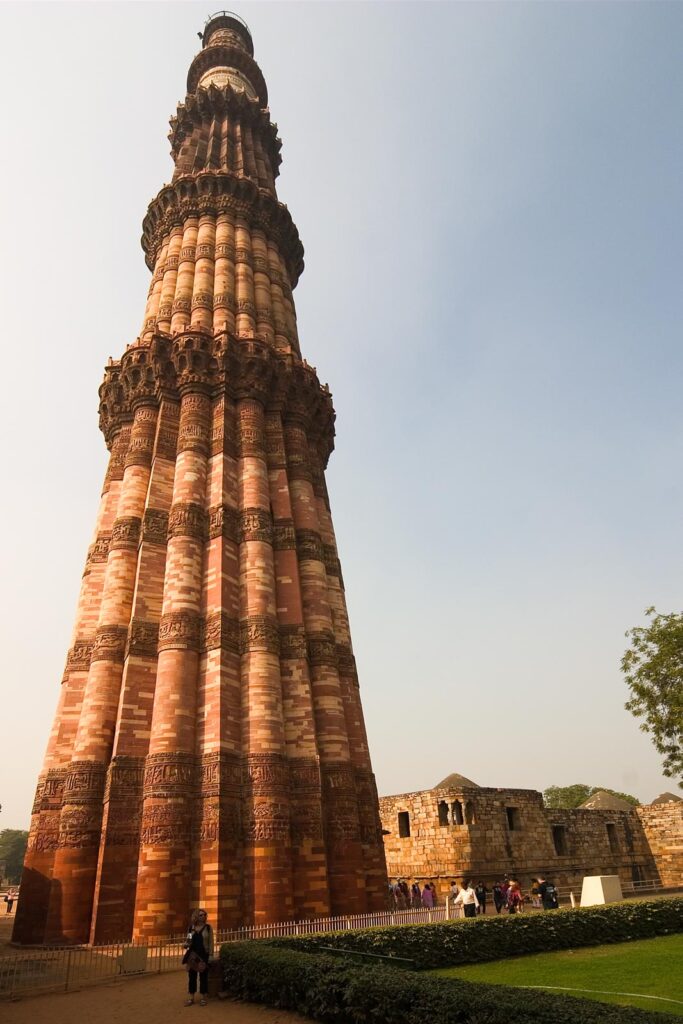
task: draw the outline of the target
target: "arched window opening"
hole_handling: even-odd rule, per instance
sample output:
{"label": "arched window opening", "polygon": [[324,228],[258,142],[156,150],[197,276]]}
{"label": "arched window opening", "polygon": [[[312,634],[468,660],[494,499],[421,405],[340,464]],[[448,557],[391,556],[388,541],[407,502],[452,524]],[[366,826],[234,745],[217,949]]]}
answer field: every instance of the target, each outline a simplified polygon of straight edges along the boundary
{"label": "arched window opening", "polygon": [[452,805],[452,818],[453,824],[458,826],[463,825],[464,821],[463,816],[462,803],[457,799]]}
{"label": "arched window opening", "polygon": [[447,802],[442,800],[438,805],[438,818],[440,826],[447,826],[449,823],[449,810]]}
{"label": "arched window opening", "polygon": [[471,825],[475,824],[475,820],[474,807],[472,801],[468,800],[465,805],[465,822],[467,825]]}

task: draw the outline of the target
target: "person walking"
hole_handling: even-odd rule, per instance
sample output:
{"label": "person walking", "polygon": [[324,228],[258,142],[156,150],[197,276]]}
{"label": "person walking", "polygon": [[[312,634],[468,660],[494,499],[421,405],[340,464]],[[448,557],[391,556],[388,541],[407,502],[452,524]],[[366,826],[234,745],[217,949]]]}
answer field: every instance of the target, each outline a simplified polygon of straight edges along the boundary
{"label": "person walking", "polygon": [[434,905],[434,893],[431,885],[428,881],[423,888],[422,897],[423,907],[431,909]]}
{"label": "person walking", "polygon": [[505,895],[503,889],[502,884],[499,879],[493,884],[492,892],[495,909],[497,914],[500,914],[501,910],[505,904]]}
{"label": "person walking", "polygon": [[539,876],[538,881],[538,893],[540,897],[542,906],[544,910],[553,910],[559,908],[559,899],[557,890],[553,883],[546,880],[543,876]]}
{"label": "person walking", "polygon": [[522,911],[523,907],[523,898],[518,881],[511,880],[507,892],[507,907],[509,914],[514,914]]}
{"label": "person walking", "polygon": [[463,885],[455,899],[454,905],[462,905],[465,918],[471,918],[476,916],[479,903],[475,890],[472,888],[471,881],[468,879],[464,881]]}
{"label": "person walking", "polygon": [[486,915],[486,910],[487,892],[485,884],[482,880],[476,885],[475,891],[479,905],[476,913]]}
{"label": "person walking", "polygon": [[419,908],[422,903],[422,896],[419,884],[416,880],[411,887],[411,900],[413,908]]}
{"label": "person walking", "polygon": [[196,909],[192,915],[190,929],[185,943],[186,951],[182,961],[188,972],[188,997],[185,1002],[186,1006],[192,1005],[197,991],[197,977],[199,974],[200,1005],[206,1005],[206,997],[208,993],[208,965],[214,949],[213,930],[207,920],[207,912],[202,909]]}

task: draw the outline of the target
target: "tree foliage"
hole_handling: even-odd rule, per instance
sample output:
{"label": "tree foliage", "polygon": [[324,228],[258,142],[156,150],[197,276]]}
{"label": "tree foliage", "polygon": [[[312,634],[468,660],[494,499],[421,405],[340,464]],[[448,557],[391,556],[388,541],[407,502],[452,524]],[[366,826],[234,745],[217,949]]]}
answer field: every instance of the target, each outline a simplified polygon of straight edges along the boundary
{"label": "tree foliage", "polygon": [[624,706],[636,717],[642,719],[640,728],[651,735],[656,749],[663,757],[663,771],[665,776],[679,779],[679,785],[683,785],[683,613],[660,614],[651,606],[645,613],[650,620],[649,625],[631,628],[626,634],[632,644],[622,658],[621,667],[632,695]]}
{"label": "tree foliage", "polygon": [[19,885],[28,838],[28,832],[23,830],[5,829],[0,832],[0,865],[4,864],[4,871],[9,883],[13,885]]}
{"label": "tree foliage", "polygon": [[605,792],[636,806],[640,804],[639,800],[632,795],[613,790],[602,786],[589,786],[585,784],[574,784],[566,787],[551,786],[544,790],[543,795],[545,807],[551,809],[570,809],[578,807],[597,792]]}

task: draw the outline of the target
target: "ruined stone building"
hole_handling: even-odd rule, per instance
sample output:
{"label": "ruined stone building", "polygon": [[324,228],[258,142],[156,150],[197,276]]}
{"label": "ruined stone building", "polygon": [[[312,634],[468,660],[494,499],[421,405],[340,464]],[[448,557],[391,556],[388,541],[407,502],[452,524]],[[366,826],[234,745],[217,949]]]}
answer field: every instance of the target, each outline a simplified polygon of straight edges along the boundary
{"label": "ruined stone building", "polygon": [[100,392],[100,423],[110,455],[51,736],[36,793],[14,938],[22,943],[103,941],[168,935],[186,929],[191,906],[203,905],[215,927],[378,909],[386,902],[386,873],[375,784],[369,756],[340,568],[324,474],[335,436],[331,394],[301,355],[292,292],[303,269],[303,248],[289,211],[275,194],[281,143],[269,114],[266,82],[254,58],[251,34],[240,18],[223,12],[210,18],[187,78],[187,97],[171,120],[172,181],[152,200],[143,223],[142,245],[152,278],[140,336],[107,366]]}
{"label": "ruined stone building", "polygon": [[507,874],[527,886],[532,878],[542,873],[560,886],[571,886],[580,892],[583,875],[618,874],[624,884],[654,879],[664,887],[683,886],[683,802],[677,799],[636,808],[610,797],[592,802],[598,806],[564,810],[545,809],[540,791],[481,787],[455,773],[430,790],[379,798],[389,877],[435,881],[438,891],[445,894],[452,879],[470,878],[491,883]]}

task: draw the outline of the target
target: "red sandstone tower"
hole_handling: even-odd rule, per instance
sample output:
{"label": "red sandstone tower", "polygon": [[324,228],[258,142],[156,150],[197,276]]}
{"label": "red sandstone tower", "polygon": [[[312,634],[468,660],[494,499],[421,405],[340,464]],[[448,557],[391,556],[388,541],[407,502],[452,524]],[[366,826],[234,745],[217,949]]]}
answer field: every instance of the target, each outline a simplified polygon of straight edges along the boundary
{"label": "red sandstone tower", "polygon": [[57,711],[36,793],[14,937],[18,942],[80,942],[167,935],[185,928],[191,905],[204,905],[217,927],[377,909],[385,902],[386,873],[376,790],[371,769],[324,471],[333,446],[334,414],[330,394],[300,355],[292,293],[303,267],[303,251],[292,217],[275,195],[281,144],[267,107],[267,90],[247,27],[237,16],[223,12],[210,18],[188,76],[186,99],[170,122],[174,178],[149,205],[141,241],[152,277],[141,336],[104,370],[99,419],[110,454],[94,536],[90,546]]}

